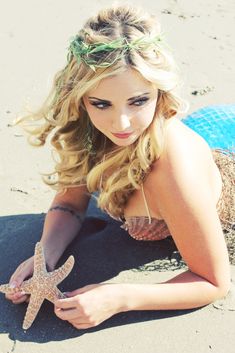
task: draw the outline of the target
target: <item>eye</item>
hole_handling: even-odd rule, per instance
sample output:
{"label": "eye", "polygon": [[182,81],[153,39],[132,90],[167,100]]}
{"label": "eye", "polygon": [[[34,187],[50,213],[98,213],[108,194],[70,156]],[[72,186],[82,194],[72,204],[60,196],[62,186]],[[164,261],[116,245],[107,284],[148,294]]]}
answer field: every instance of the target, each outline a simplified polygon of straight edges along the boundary
{"label": "eye", "polygon": [[[99,109],[103,110],[106,109],[111,106],[110,104],[106,103],[91,102],[90,104],[94,106]],[[142,98],[141,98],[136,101],[135,101],[129,105],[141,106],[145,104],[149,99],[150,98],[144,97]]]}
{"label": "eye", "polygon": [[106,103],[97,103],[93,102],[90,104],[98,108],[99,109],[107,109],[110,105]]}
{"label": "eye", "polygon": [[150,99],[146,97],[144,97],[132,103],[131,105],[140,106],[144,105],[145,103],[146,102]]}

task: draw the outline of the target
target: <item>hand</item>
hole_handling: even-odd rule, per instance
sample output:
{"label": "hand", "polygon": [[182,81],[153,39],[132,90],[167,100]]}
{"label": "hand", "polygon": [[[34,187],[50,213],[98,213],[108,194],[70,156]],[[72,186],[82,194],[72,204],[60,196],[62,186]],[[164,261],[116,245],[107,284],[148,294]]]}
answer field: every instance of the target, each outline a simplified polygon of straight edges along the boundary
{"label": "hand", "polygon": [[[9,281],[9,284],[14,288],[18,289],[24,280],[28,279],[29,278],[33,275],[34,263],[34,256],[31,257],[20,264],[12,275]],[[18,304],[29,301],[29,295],[27,295],[20,291],[20,288],[19,291],[18,291],[13,294],[7,294],[5,295],[6,299],[11,300],[14,304]],[[54,268],[49,268],[50,271]]]}
{"label": "hand", "polygon": [[[33,268],[34,258],[33,256],[31,257],[20,264],[12,275],[10,279],[9,284],[13,287],[11,288],[16,288],[20,287],[20,286],[24,280],[32,276],[33,272]],[[10,300],[15,304],[19,304],[29,300],[29,295],[27,295],[23,294],[20,290],[12,294],[7,294],[5,295],[6,299]]]}
{"label": "hand", "polygon": [[68,298],[64,299],[55,299],[55,313],[60,319],[69,321],[76,329],[84,329],[96,326],[119,312],[123,311],[121,300],[122,296],[118,284],[94,284],[92,285],[88,285],[82,288],[66,293]]}

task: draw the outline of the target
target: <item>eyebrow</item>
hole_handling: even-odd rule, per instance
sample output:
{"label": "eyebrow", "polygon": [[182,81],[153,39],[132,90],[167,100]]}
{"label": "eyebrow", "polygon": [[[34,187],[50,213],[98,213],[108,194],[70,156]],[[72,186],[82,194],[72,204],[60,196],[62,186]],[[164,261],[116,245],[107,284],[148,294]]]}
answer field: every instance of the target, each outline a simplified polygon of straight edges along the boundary
{"label": "eyebrow", "polygon": [[[127,101],[131,101],[138,98],[142,97],[144,95],[149,95],[150,93],[151,92],[147,92],[143,93],[139,95],[132,97],[128,99],[127,100]],[[110,103],[112,102],[108,100],[102,99],[95,97],[90,96],[87,98],[91,99],[95,99],[103,102]]]}

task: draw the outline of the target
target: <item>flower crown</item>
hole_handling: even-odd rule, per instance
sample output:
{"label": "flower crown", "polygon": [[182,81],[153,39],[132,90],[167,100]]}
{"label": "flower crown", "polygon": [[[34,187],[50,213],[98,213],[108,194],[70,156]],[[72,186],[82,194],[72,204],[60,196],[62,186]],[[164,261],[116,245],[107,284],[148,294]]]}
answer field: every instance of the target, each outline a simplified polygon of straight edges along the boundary
{"label": "flower crown", "polygon": [[[68,56],[68,61],[70,61],[73,56],[77,59],[78,63],[83,62],[87,65],[91,67],[95,71],[95,67],[107,67],[112,65],[116,61],[122,57],[127,51],[132,50],[141,50],[146,48],[152,45],[159,47],[163,40],[163,36],[161,35],[153,36],[155,37],[144,36],[135,40],[128,42],[126,38],[119,38],[109,43],[99,42],[91,44],[86,43],[81,36],[78,35],[74,38],[73,38],[68,49],[69,49]],[[95,54],[100,52],[109,53],[114,51],[117,49],[121,49],[121,53],[111,62],[97,62],[94,58]]]}

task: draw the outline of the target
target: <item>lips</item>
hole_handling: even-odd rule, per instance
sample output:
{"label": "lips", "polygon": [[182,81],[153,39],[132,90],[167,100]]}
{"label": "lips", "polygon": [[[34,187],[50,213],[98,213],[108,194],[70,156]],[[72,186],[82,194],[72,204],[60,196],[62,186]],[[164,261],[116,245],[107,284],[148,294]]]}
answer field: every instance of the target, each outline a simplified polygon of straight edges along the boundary
{"label": "lips", "polygon": [[128,138],[131,134],[132,136],[132,132],[130,133],[125,133],[121,134],[120,132],[120,134],[112,133],[115,137],[120,138]]}

